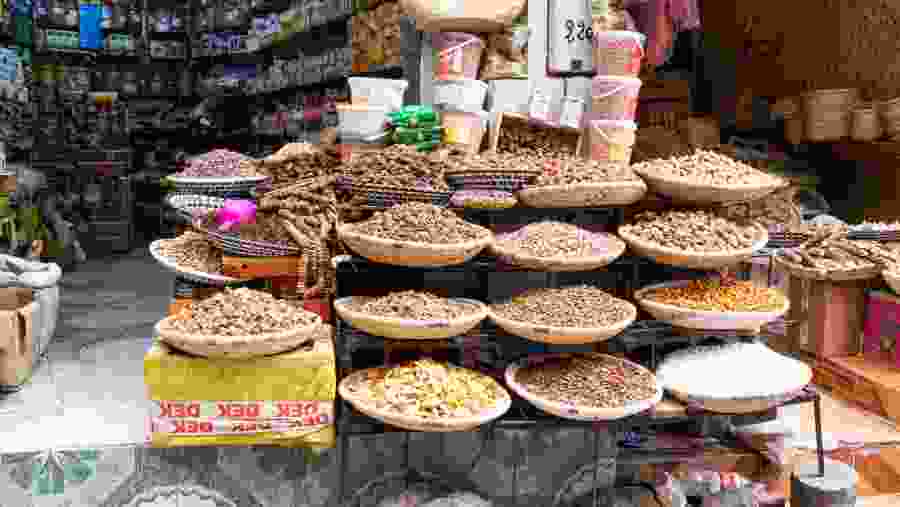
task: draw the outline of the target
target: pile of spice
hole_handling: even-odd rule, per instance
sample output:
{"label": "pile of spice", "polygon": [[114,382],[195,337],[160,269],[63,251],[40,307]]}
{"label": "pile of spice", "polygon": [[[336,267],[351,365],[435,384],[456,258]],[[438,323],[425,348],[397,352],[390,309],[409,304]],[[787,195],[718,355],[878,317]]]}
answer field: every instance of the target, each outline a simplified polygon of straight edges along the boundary
{"label": "pile of spice", "polygon": [[522,227],[513,232],[496,236],[496,243],[500,247],[536,257],[546,258],[553,257],[571,257],[604,256],[611,252],[620,250],[621,241],[611,235],[591,232],[569,223],[548,220],[530,224]]}
{"label": "pile of spice", "polygon": [[649,161],[633,165],[632,169],[639,174],[675,179],[686,180],[690,182],[714,185],[766,185],[781,181],[776,177],[765,173],[723,154],[706,150],[697,150],[691,154]]}
{"label": "pile of spice", "polygon": [[286,301],[277,299],[267,293],[246,288],[226,289],[222,292],[194,303],[168,322],[174,330],[187,334],[226,336],[242,336],[272,333],[308,326],[319,320],[318,316]]}
{"label": "pile of spice", "polygon": [[544,172],[537,179],[533,186],[575,185],[582,184],[620,182],[641,181],[638,175],[627,165],[589,160],[573,157],[566,157],[559,159],[544,159]]}
{"label": "pile of spice", "polygon": [[249,162],[249,157],[229,150],[217,149],[192,159],[187,167],[175,175],[179,177],[253,177],[262,175]]}
{"label": "pile of spice", "polygon": [[740,224],[705,211],[687,211],[647,212],[636,216],[634,224],[620,227],[621,232],[633,235],[645,241],[671,249],[696,252],[722,252],[750,248],[761,239],[761,230],[753,226]]}
{"label": "pile of spice", "polygon": [[409,290],[405,291],[392,292],[387,295],[378,297],[367,297],[355,296],[347,306],[351,310],[371,315],[386,317],[417,320],[451,320],[474,312],[477,308],[472,305],[455,303],[448,299],[426,292]]}
{"label": "pile of spice", "polygon": [[618,299],[596,287],[586,286],[572,286],[574,287],[534,289],[513,298],[508,302],[492,305],[490,310],[499,316],[513,321],[546,326],[581,328],[605,328],[625,321],[634,316],[634,307],[628,302]]}
{"label": "pile of spice", "polygon": [[645,401],[653,398],[657,392],[656,377],[648,370],[618,358],[609,355],[589,353],[551,358],[538,364],[534,364],[517,371],[514,380],[535,396],[558,403],[573,404],[577,406],[597,408],[612,408],[621,407],[629,403]]}
{"label": "pile of spice", "polygon": [[725,282],[713,279],[694,280],[683,286],[660,288],[647,292],[645,297],[649,300],[659,303],[695,310],[727,312],[765,312],[776,311],[784,306],[785,298],[781,292],[772,288],[759,287],[748,281],[731,281]]}
{"label": "pile of spice", "polygon": [[491,235],[490,231],[482,227],[465,221],[449,210],[429,204],[413,202],[402,204],[377,213],[368,220],[350,225],[352,230],[359,233],[386,239],[433,244],[457,244],[482,239]]}
{"label": "pile of spice", "polygon": [[375,405],[377,409],[410,416],[435,419],[454,417],[473,417],[497,407],[499,401],[508,398],[508,394],[494,379],[474,371],[453,367],[427,359],[423,359],[392,368],[378,368],[367,370],[368,376],[357,376],[358,380],[347,385],[347,389],[367,402]]}
{"label": "pile of spice", "polygon": [[339,167],[337,181],[339,188],[351,186],[371,186],[410,189],[425,191],[447,191],[449,187],[444,179],[444,172],[458,162],[459,157],[449,156],[447,152],[441,151],[432,153],[418,152],[414,145],[393,145],[382,150],[355,154],[350,160]]}
{"label": "pile of spice", "polygon": [[158,253],[178,266],[187,270],[220,275],[222,267],[222,252],[211,245],[205,234],[190,230],[173,239],[163,239],[158,241]]}

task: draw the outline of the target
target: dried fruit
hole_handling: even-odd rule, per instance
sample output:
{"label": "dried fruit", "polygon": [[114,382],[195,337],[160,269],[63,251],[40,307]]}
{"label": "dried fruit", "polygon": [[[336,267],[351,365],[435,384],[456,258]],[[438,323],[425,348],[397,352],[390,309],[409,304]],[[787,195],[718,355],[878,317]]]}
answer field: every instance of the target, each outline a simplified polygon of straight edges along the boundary
{"label": "dried fruit", "polygon": [[785,298],[778,290],[771,288],[759,287],[748,281],[733,281],[729,283],[724,283],[718,280],[708,279],[706,280],[694,280],[683,286],[677,287],[670,287],[655,289],[646,293],[646,298],[654,302],[696,310],[730,312],[765,312],[778,310],[784,306]]}
{"label": "dried fruit", "polygon": [[745,226],[705,211],[688,211],[646,212],[637,216],[633,225],[622,226],[621,231],[636,236],[641,239],[669,249],[697,252],[722,252],[750,248],[761,239],[762,231],[754,226]]}
{"label": "dried fruit", "polygon": [[194,302],[169,322],[173,329],[188,334],[226,336],[242,336],[272,333],[307,326],[319,320],[318,316],[286,301],[277,299],[267,293],[246,288],[230,289],[226,288],[225,291],[200,301]]}
{"label": "dried fruit", "polygon": [[387,239],[434,244],[455,244],[482,239],[491,235],[490,231],[480,226],[464,221],[451,211],[433,205],[413,202],[405,203],[377,213],[371,219],[350,225],[355,232]]}
{"label": "dried fruit", "polygon": [[632,315],[633,307],[627,302],[616,298],[598,288],[587,286],[575,286],[563,288],[548,288],[531,290],[513,298],[508,302],[492,305],[491,310],[499,316],[514,321],[546,326],[582,328],[599,328],[611,326],[623,322]]}
{"label": "dried fruit", "polygon": [[476,309],[474,306],[454,303],[448,299],[425,292],[415,291],[406,291],[392,292],[387,295],[379,297],[365,297],[355,296],[347,306],[351,310],[371,315],[386,317],[419,320],[450,320],[466,315]]}

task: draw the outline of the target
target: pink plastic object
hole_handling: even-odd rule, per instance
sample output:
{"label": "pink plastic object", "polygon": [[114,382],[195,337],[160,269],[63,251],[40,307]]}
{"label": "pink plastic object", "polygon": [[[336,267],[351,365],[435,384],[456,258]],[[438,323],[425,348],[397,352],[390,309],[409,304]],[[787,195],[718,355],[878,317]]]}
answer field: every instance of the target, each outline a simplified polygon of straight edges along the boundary
{"label": "pink plastic object", "polygon": [[255,223],[256,215],[256,204],[250,200],[226,200],[224,206],[217,211],[216,220],[220,231],[229,231],[241,224],[248,224]]}
{"label": "pink plastic object", "polygon": [[866,312],[866,317],[863,335],[863,350],[864,354],[877,357],[889,356],[894,366],[900,368],[900,327],[900,298],[883,291],[871,292],[867,297]]}

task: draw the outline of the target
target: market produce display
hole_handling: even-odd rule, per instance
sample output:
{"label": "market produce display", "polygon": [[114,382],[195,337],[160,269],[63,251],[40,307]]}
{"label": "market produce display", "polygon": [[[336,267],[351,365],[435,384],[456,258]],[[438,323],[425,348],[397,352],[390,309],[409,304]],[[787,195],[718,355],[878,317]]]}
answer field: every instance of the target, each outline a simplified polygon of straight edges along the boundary
{"label": "market produce display", "polygon": [[359,296],[342,298],[335,301],[334,306],[338,316],[354,327],[373,335],[394,339],[444,339],[463,334],[478,325],[487,315],[487,307],[483,303],[469,299],[455,298],[445,298],[423,291],[398,291],[379,297],[365,297]]}
{"label": "market produce display", "polygon": [[222,275],[222,252],[214,247],[208,240],[206,235],[195,231],[188,231],[173,239],[163,239],[155,241],[150,247],[151,254],[168,269],[185,278],[208,284],[220,285],[225,283],[238,281],[236,279]]}
{"label": "market produce display", "polygon": [[804,243],[800,247],[781,250],[775,261],[791,273],[802,278],[844,280],[876,278],[881,272],[900,261],[897,252],[878,242],[870,241],[848,240],[843,233],[828,235],[820,234]]}
{"label": "market produce display", "polygon": [[664,388],[679,399],[709,411],[730,414],[738,414],[764,411],[796,396],[812,380],[812,370],[804,363],[777,353],[760,343],[737,343],[723,346],[696,347],[675,352],[666,357],[657,370],[657,378]]}
{"label": "market produce display", "polygon": [[635,216],[634,223],[619,227],[619,234],[637,254],[653,259],[657,262],[680,267],[700,269],[715,269],[749,259],[755,251],[764,247],[768,240],[768,235],[764,229],[754,224],[746,225],[723,218],[713,213],[700,210],[676,210],[661,212],[646,212]]}
{"label": "market produce display", "polygon": [[227,150],[214,150],[191,160],[186,168],[175,175],[181,178],[188,177],[192,178],[197,177],[223,178],[232,177],[255,177],[260,175],[252,166],[247,164],[250,158],[242,154]]}
{"label": "market produce display", "polygon": [[423,203],[405,203],[377,213],[368,220],[352,224],[343,224],[338,227],[338,237],[354,252],[376,262],[414,267],[443,266],[464,263],[490,244],[493,239],[492,233],[483,227],[467,222],[447,209]]}
{"label": "market produce display", "polygon": [[544,170],[534,183],[519,191],[517,195],[524,204],[538,208],[592,207],[605,206],[626,206],[638,201],[646,194],[647,187],[643,180],[627,165],[587,160],[571,157],[557,159],[544,159]]}
{"label": "market produce display", "polygon": [[509,113],[502,113],[502,117],[496,126],[494,134],[496,146],[495,150],[499,153],[510,153],[518,155],[531,154],[546,157],[577,156],[580,145],[580,133],[572,130],[550,128],[533,124],[527,117]]}
{"label": "market produce display", "polygon": [[534,289],[502,302],[490,305],[489,318],[508,333],[531,340],[548,343],[571,344],[591,343],[608,339],[620,333],[636,319],[637,310],[631,303],[614,297],[598,288],[585,285],[559,288]]}
{"label": "market produce display", "polygon": [[617,419],[647,410],[662,399],[662,390],[654,375],[646,368],[621,358],[603,354],[587,353],[534,356],[507,368],[505,378],[510,389],[543,410],[559,417],[581,420],[608,420]]}
{"label": "market produce display", "polygon": [[327,176],[279,188],[265,194],[260,200],[259,209],[262,211],[276,213],[281,220],[283,226],[297,244],[303,246],[320,243],[328,237],[334,227],[337,217],[337,205],[331,178]]}
{"label": "market produce display", "polygon": [[745,281],[714,279],[697,280],[662,283],[643,288],[635,293],[635,298],[642,307],[656,319],[682,328],[706,330],[740,330],[757,331],[764,325],[776,320],[784,315],[789,309],[788,299],[777,289],[756,286],[753,282]]}
{"label": "market produce display", "polygon": [[461,190],[453,193],[450,200],[451,207],[456,208],[497,209],[506,209],[514,207],[518,204],[518,200],[512,193],[494,190]]}
{"label": "market produce display", "polygon": [[787,184],[781,179],[763,172],[723,154],[705,150],[698,150],[691,154],[643,162],[633,165],[632,169],[648,182],[651,190],[680,202],[709,204],[714,203],[751,200],[764,196]]}
{"label": "market produce display", "polygon": [[271,294],[246,288],[231,289],[227,287],[224,291],[208,298],[193,302],[179,313],[161,320],[156,326],[156,332],[160,339],[181,350],[197,355],[212,357],[253,357],[272,354],[295,348],[310,339],[322,322],[320,317],[289,302],[274,298]]}
{"label": "market produce display", "polygon": [[594,232],[570,223],[547,220],[529,224],[511,232],[497,235],[490,248],[492,253],[511,265],[543,271],[585,271],[600,268],[612,262],[624,253],[626,248],[625,243],[612,235],[600,232]]}
{"label": "market produce display", "polygon": [[418,431],[444,432],[470,430],[501,416],[509,409],[511,402],[509,395],[495,380],[478,372],[424,359],[391,368],[387,367],[374,368],[356,372],[343,379],[339,386],[339,393],[359,411],[397,427]]}
{"label": "market produce display", "polygon": [[449,156],[446,151],[432,153],[418,152],[414,146],[400,145],[393,145],[382,150],[359,153],[339,168],[337,182],[339,186],[354,187],[388,187],[402,189],[433,191],[445,191],[449,188],[444,178],[445,171],[460,163],[458,157]]}
{"label": "market produce display", "polygon": [[289,143],[271,156],[251,162],[256,171],[271,178],[272,186],[277,189],[286,185],[291,185],[308,180],[332,176],[340,165],[340,159],[333,151],[314,145],[306,143]]}

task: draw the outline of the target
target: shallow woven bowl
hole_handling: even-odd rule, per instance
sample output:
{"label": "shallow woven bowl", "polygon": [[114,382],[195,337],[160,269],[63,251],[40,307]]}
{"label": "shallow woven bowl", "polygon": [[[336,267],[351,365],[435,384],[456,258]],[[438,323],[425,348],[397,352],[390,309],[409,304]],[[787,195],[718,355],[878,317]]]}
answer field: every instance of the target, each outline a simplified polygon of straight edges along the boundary
{"label": "shallow woven bowl", "polygon": [[241,280],[218,274],[205,273],[186,269],[176,264],[164,256],[159,252],[160,240],[156,240],[150,244],[149,249],[152,256],[161,266],[177,275],[181,278],[208,285],[221,286],[230,283],[240,282]]}
{"label": "shallow woven bowl", "polygon": [[502,394],[496,406],[483,412],[477,416],[453,418],[434,419],[408,415],[378,409],[367,400],[354,395],[349,386],[359,378],[369,375],[371,370],[383,370],[388,368],[380,367],[371,369],[357,371],[344,378],[338,385],[338,391],[341,397],[347,401],[358,411],[368,416],[395,427],[413,431],[432,432],[448,432],[469,431],[498,418],[505,414],[511,406],[512,400],[508,393],[500,385],[498,391]]}
{"label": "shallow woven bowl", "polygon": [[885,281],[894,293],[900,294],[900,273],[893,272],[885,270],[881,273]]}
{"label": "shallow woven bowl", "polygon": [[314,322],[308,325],[280,332],[255,335],[241,336],[191,335],[172,329],[170,323],[177,316],[170,316],[158,322],[155,327],[155,332],[161,340],[178,349],[194,355],[213,358],[249,358],[272,355],[291,350],[315,338],[322,323],[321,319],[317,316]]}
{"label": "shallow woven bowl", "polygon": [[487,234],[484,238],[463,243],[451,244],[434,244],[384,239],[369,235],[358,233],[352,230],[352,224],[344,224],[337,227],[338,237],[347,247],[356,253],[374,262],[385,264],[410,267],[441,267],[462,264],[468,261],[491,244],[494,236]]}
{"label": "shallow woven bowl", "polygon": [[[656,393],[652,398],[636,402],[632,402],[620,407],[604,408],[579,406],[572,403],[563,403],[550,400],[534,395],[524,386],[515,380],[519,370],[531,366],[538,366],[550,359],[564,358],[580,354],[557,354],[534,355],[515,363],[510,364],[505,371],[505,382],[512,391],[536,407],[545,412],[562,418],[581,421],[603,421],[621,419],[647,410],[659,403],[663,395],[663,390],[660,384],[656,382]],[[645,369],[641,366],[626,360],[622,360],[638,368]],[[602,354],[589,354],[595,356]]]}
{"label": "shallow woven bowl", "polygon": [[868,280],[876,278],[882,274],[882,268],[878,265],[850,270],[825,270],[806,267],[795,264],[784,260],[783,256],[777,254],[774,261],[775,266],[798,278],[823,281],[845,281]]}
{"label": "shallow woven bowl", "polygon": [[426,340],[445,339],[463,334],[475,327],[487,317],[488,311],[485,304],[475,300],[460,298],[450,298],[450,303],[468,306],[472,310],[469,314],[450,320],[434,320],[428,321],[377,316],[351,310],[347,307],[353,297],[344,297],[334,301],[334,308],[339,317],[354,327],[371,335],[394,339],[419,340]]}
{"label": "shallow woven bowl", "polygon": [[656,289],[671,287],[679,287],[687,285],[691,281],[676,281],[647,286],[637,291],[634,296],[640,306],[657,320],[668,323],[673,326],[690,329],[718,331],[737,330],[747,330],[756,331],[766,324],[774,321],[786,314],[790,306],[789,301],[785,297],[783,306],[777,310],[761,312],[725,312],[690,309],[657,302],[647,298],[647,294]]}
{"label": "shallow woven bowl", "polygon": [[268,182],[270,178],[266,176],[244,177],[183,177],[171,175],[165,178],[173,183],[177,192],[181,193],[196,194],[212,194],[216,195],[227,194],[238,194],[251,192],[264,185]]}
{"label": "shallow woven bowl", "polygon": [[607,206],[625,206],[630,205],[642,199],[647,191],[647,185],[641,180],[634,181],[565,185],[538,186],[528,187],[517,192],[517,196],[522,203],[528,206],[536,208],[600,207]]}
{"label": "shallow woven bowl", "polygon": [[768,235],[764,228],[757,227],[760,237],[751,248],[722,252],[695,252],[683,250],[677,250],[660,246],[646,241],[625,231],[624,226],[619,228],[618,234],[636,254],[653,260],[658,263],[682,268],[702,270],[713,270],[732,265],[738,264],[751,258],[754,252],[764,248],[768,242]]}
{"label": "shallow woven bowl", "polygon": [[765,196],[785,186],[785,181],[773,177],[771,182],[758,184],[724,185],[703,184],[675,178],[669,178],[655,174],[639,168],[634,168],[636,172],[646,181],[652,191],[678,202],[698,204],[714,204],[755,200]]}
{"label": "shallow woven bowl", "polygon": [[637,308],[628,302],[629,315],[625,320],[610,326],[594,328],[582,328],[550,326],[515,321],[499,316],[493,311],[489,310],[489,318],[501,328],[510,334],[534,341],[543,343],[563,345],[574,345],[601,342],[609,339],[621,333],[634,322],[637,316]]}
{"label": "shallow woven bowl", "polygon": [[612,246],[611,250],[586,256],[569,256],[539,257],[503,247],[500,242],[495,240],[489,248],[491,253],[510,265],[537,271],[552,272],[577,272],[594,270],[608,265],[620,257],[626,250],[626,244],[614,236],[609,234],[585,231],[593,237],[607,236],[606,240]]}

